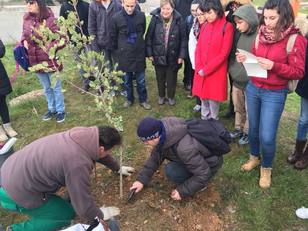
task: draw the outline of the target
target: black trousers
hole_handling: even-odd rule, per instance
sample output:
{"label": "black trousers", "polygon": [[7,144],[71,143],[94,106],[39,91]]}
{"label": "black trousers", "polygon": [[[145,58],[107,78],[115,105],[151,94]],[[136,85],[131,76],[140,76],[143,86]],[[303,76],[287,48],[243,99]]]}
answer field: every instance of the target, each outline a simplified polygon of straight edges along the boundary
{"label": "black trousers", "polygon": [[6,101],[6,96],[4,95],[0,95],[0,115],[2,119],[3,124],[9,123],[10,121],[9,113],[8,108]]}
{"label": "black trousers", "polygon": [[188,59],[184,59],[184,76],[183,80],[184,86],[192,86],[193,77],[194,75],[194,71],[192,67],[192,65],[189,59],[187,58]]}
{"label": "black trousers", "polygon": [[159,97],[165,97],[166,93],[166,88],[167,90],[167,97],[171,99],[174,99],[175,95],[177,81],[177,77],[178,69],[173,66],[160,66],[156,65],[155,68]]}

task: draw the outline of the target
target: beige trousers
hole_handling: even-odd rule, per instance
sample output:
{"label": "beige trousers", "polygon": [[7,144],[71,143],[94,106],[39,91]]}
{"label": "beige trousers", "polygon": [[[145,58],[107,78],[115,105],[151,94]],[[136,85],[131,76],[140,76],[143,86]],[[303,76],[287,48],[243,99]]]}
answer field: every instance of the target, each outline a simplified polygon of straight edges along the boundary
{"label": "beige trousers", "polygon": [[234,106],[235,114],[235,129],[241,130],[242,131],[247,134],[248,134],[248,119],[247,106],[246,101],[245,90],[240,89],[236,87],[233,84],[232,89],[232,97]]}

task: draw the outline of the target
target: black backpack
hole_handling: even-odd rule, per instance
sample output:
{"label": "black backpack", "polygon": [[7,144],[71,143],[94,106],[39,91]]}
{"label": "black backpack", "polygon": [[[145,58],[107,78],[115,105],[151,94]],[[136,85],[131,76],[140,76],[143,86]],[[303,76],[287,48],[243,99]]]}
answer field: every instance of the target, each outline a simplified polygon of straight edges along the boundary
{"label": "black backpack", "polygon": [[199,142],[203,145],[210,150],[210,152],[214,155],[220,156],[229,153],[231,150],[229,145],[231,142],[230,132],[226,129],[222,123],[218,121],[213,119],[207,120],[195,119],[185,121],[187,124],[187,132]]}

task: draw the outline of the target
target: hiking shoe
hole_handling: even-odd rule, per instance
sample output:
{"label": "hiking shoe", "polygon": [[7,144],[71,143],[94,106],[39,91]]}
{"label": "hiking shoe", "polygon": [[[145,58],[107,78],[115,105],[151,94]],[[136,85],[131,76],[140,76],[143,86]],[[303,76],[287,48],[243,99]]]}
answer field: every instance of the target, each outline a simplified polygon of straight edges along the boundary
{"label": "hiking shoe", "polygon": [[140,107],[141,105],[144,109],[149,110],[151,109],[151,105],[146,102],[142,102],[144,103],[140,103]]}
{"label": "hiking shoe", "polygon": [[201,105],[198,105],[198,104],[194,106],[193,110],[194,112],[198,112],[201,111]]}
{"label": "hiking shoe", "polygon": [[242,137],[239,139],[238,144],[241,145],[245,145],[249,143],[248,134],[244,133],[243,133]]}
{"label": "hiking shoe", "polygon": [[170,106],[174,106],[176,103],[175,99],[168,98],[170,99],[168,99],[168,103]]}
{"label": "hiking shoe", "polygon": [[271,174],[272,168],[267,168],[261,167],[260,170],[260,175],[259,186],[264,189],[269,188],[271,185]]}
{"label": "hiking shoe", "polygon": [[163,97],[159,97],[158,102],[159,105],[163,105],[165,101],[165,98]]}
{"label": "hiking shoe", "polygon": [[232,132],[230,132],[230,137],[233,139],[235,139],[243,136],[243,132],[242,132],[238,129],[237,129]]}
{"label": "hiking shoe", "polygon": [[56,115],[56,112],[47,111],[43,116],[42,119],[43,121],[47,121],[51,119],[52,119],[52,117]]}
{"label": "hiking shoe", "polygon": [[250,155],[249,159],[246,163],[241,166],[241,170],[244,171],[248,172],[255,168],[255,167],[259,166],[260,162],[260,161],[259,157],[252,155]]}
{"label": "hiking shoe", "polygon": [[56,116],[56,121],[57,123],[61,123],[65,121],[65,112],[61,112],[63,113],[57,113]]}
{"label": "hiking shoe", "polygon": [[125,101],[123,105],[123,107],[127,108],[131,106],[132,106],[133,103],[130,101]]}

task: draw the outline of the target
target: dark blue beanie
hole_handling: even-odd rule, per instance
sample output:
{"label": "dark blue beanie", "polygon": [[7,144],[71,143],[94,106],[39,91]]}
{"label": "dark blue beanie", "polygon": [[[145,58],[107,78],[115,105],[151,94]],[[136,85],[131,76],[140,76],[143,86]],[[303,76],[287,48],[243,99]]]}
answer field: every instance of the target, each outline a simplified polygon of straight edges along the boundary
{"label": "dark blue beanie", "polygon": [[151,140],[157,138],[161,135],[163,127],[163,125],[161,121],[151,117],[145,117],[145,118],[141,120],[138,126],[137,133],[138,137],[144,142],[145,141]]}

